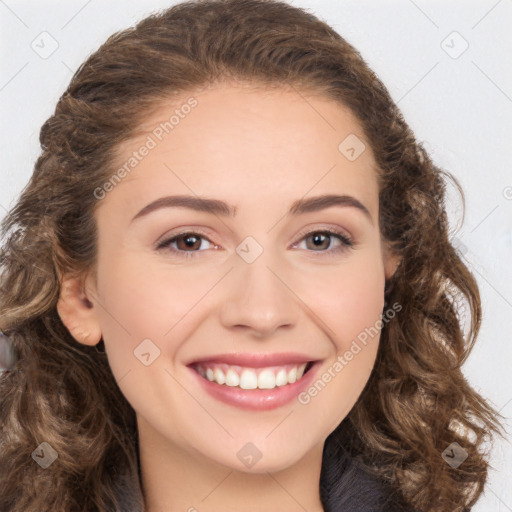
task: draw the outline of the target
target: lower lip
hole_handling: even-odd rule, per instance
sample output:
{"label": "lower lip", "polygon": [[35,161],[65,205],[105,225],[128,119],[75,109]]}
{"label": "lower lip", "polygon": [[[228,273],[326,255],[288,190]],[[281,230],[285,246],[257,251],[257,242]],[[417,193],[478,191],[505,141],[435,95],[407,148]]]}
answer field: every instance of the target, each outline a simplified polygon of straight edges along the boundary
{"label": "lower lip", "polygon": [[189,368],[209,395],[225,403],[241,408],[253,410],[268,410],[280,407],[290,402],[308,387],[311,383],[320,365],[320,361],[316,361],[302,378],[294,383],[270,389],[255,389],[245,390],[238,387],[217,384],[204,378],[195,370],[191,366]]}

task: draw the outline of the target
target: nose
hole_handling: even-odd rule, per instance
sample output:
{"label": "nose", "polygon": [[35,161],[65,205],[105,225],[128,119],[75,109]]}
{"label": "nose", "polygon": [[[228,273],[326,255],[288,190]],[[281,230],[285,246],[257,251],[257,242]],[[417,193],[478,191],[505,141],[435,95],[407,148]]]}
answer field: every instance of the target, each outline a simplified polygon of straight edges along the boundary
{"label": "nose", "polygon": [[229,283],[226,283],[226,293],[222,303],[220,315],[223,326],[229,329],[242,329],[250,331],[254,337],[261,338],[270,336],[278,329],[282,327],[291,328],[297,323],[300,311],[299,300],[287,282],[285,273],[268,266],[269,260],[262,256],[255,261],[249,264],[243,261],[238,261],[236,267],[229,277]]}

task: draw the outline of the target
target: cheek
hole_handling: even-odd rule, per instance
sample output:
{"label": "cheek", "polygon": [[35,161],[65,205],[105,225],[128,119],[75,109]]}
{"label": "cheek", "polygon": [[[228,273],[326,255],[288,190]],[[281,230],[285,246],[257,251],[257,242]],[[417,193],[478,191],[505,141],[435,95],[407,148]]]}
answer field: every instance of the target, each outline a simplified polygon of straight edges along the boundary
{"label": "cheek", "polygon": [[311,289],[307,302],[314,305],[315,315],[321,319],[326,333],[332,344],[331,356],[326,360],[311,387],[298,399],[306,407],[311,407],[316,421],[325,426],[326,435],[332,432],[351,410],[364,388],[374,366],[380,338],[381,317],[384,305],[384,277],[382,268],[378,260],[367,261],[344,266],[330,272],[329,278],[322,281],[323,285]]}
{"label": "cheek", "polygon": [[211,269],[172,267],[165,264],[145,265],[135,260],[127,260],[124,264],[120,264],[115,271],[109,278],[112,284],[109,294],[109,302],[136,334],[146,336],[153,335],[160,339],[179,322],[187,320],[192,311],[201,309],[201,300],[221,277],[219,270]]}
{"label": "cheek", "polygon": [[301,296],[323,322],[326,334],[335,344],[338,352],[347,350],[353,340],[375,325],[380,318],[384,307],[384,272],[379,258],[356,256],[349,262],[323,270],[314,281],[314,287],[304,281]]}
{"label": "cheek", "polygon": [[113,370],[118,366],[120,373],[128,365],[133,363],[134,351],[144,339],[151,339],[163,354],[165,349],[170,357],[178,345],[172,341],[184,336],[184,330],[190,329],[190,324],[201,309],[201,298],[205,296],[219,278],[215,273],[202,270],[171,268],[167,265],[148,265],[134,255],[127,257],[118,253],[115,257],[111,257],[100,262],[98,267],[99,297],[102,304],[98,310],[105,344]]}

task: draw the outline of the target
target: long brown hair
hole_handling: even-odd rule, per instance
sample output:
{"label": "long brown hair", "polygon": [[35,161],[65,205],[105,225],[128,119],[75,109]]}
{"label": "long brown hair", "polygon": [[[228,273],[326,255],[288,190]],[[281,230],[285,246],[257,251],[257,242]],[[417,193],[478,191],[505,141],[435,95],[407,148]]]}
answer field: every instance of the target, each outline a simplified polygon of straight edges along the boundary
{"label": "long brown hair", "polygon": [[[481,322],[481,304],[476,280],[451,243],[444,203],[447,178],[454,183],[465,200],[456,178],[436,166],[414,136],[387,91],[356,50],[324,22],[302,9],[274,0],[205,0],[178,4],[112,36],[80,66],[40,133],[41,152],[29,183],[2,224],[0,330],[12,340],[18,364],[0,378],[0,509],[13,512],[89,510],[123,511],[119,489],[133,500],[129,510],[142,510],[135,413],[117,386],[104,353],[75,341],[58,316],[56,308],[63,274],[73,272],[80,276],[94,267],[97,244],[94,211],[99,202],[96,193],[115,173],[116,147],[135,134],[138,126],[163,99],[178,94],[192,94],[209,85],[229,81],[315,92],[349,107],[358,118],[375,155],[379,173],[379,220],[382,237],[400,258],[400,264],[385,288],[386,304],[400,303],[403,310],[383,326],[375,368],[355,406],[327,440],[337,443],[417,510],[432,512],[459,511],[474,504],[482,492],[489,467],[483,448],[492,434],[501,431],[497,412],[466,382],[461,369],[477,337]],[[47,470],[35,463],[32,453],[45,441],[59,456]],[[455,441],[467,452],[467,460],[453,468],[441,455]],[[323,458],[321,481],[330,470],[334,458]],[[464,334],[461,304],[467,308],[470,329]],[[329,488],[321,484],[323,504],[328,503]]]}

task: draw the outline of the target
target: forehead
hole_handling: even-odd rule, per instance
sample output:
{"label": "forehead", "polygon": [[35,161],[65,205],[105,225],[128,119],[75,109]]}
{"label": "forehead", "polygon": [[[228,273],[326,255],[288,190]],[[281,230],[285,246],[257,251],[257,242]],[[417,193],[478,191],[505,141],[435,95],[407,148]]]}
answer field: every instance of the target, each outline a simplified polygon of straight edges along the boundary
{"label": "forehead", "polygon": [[198,93],[162,101],[137,128],[138,135],[117,147],[115,169],[124,165],[128,171],[107,199],[110,203],[123,198],[130,202],[154,199],[166,193],[191,193],[217,196],[234,204],[257,201],[258,197],[281,202],[289,195],[290,202],[306,195],[336,192],[354,195],[368,206],[375,218],[378,198],[374,159],[359,122],[349,109],[326,97],[305,93],[295,89],[268,89],[220,85]]}

